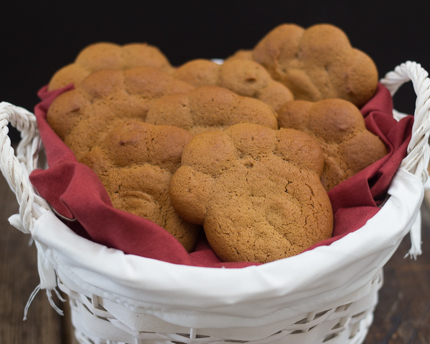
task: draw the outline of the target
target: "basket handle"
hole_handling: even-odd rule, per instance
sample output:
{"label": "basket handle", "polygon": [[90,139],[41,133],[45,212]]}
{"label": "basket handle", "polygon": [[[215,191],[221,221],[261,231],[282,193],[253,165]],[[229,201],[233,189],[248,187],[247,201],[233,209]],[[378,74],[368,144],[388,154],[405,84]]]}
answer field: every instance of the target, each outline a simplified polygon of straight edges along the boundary
{"label": "basket handle", "polygon": [[[16,227],[25,233],[31,233],[35,222],[45,210],[49,210],[49,206],[45,200],[37,195],[32,185],[29,180],[29,175],[37,165],[38,154],[42,144],[37,127],[36,119],[35,115],[23,108],[15,106],[6,102],[0,102],[0,168],[11,189],[15,193],[19,206],[19,216],[15,215],[10,218],[10,222]],[[16,156],[7,132],[9,132],[8,125],[9,123],[19,131],[21,132],[21,140],[17,148],[17,152]]]}
{"label": "basket handle", "polygon": [[408,61],[395,68],[395,70],[386,74],[385,78],[379,80],[390,92],[393,97],[400,86],[411,80],[417,96],[414,115],[414,122],[412,130],[412,137],[407,149],[407,156],[402,160],[401,167],[420,178],[424,185],[428,179],[428,168],[430,153],[429,141],[430,129],[430,82],[427,71],[422,68],[421,65],[415,62]]}
{"label": "basket handle", "polygon": [[[409,81],[412,81],[414,90],[417,96],[414,115],[414,123],[412,129],[412,136],[407,149],[407,155],[401,163],[401,167],[420,178],[427,189],[428,185],[428,169],[430,150],[429,144],[430,124],[430,81],[428,78],[428,73],[416,62],[407,61],[395,68],[395,70],[386,74],[385,78],[380,81],[390,92],[393,97],[400,86]],[[416,259],[417,256],[422,254],[421,245],[421,215],[419,212],[417,218],[410,230],[411,244],[411,248],[406,256]],[[394,111],[395,115],[400,113]]]}

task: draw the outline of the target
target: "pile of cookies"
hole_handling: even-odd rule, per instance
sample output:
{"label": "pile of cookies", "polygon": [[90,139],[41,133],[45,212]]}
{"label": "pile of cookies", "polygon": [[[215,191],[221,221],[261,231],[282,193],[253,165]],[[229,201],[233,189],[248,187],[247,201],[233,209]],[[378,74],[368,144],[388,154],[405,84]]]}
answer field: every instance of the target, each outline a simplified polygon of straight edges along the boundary
{"label": "pile of cookies", "polygon": [[74,62],[55,73],[47,88],[52,91],[73,83],[74,89],[58,96],[49,108],[47,119],[51,127],[75,154],[78,161],[92,168],[106,188],[114,207],[151,220],[169,232],[190,252],[194,249],[200,233],[204,232],[214,252],[224,261],[248,261],[264,263],[298,254],[314,244],[332,236],[333,214],[327,191],[387,154],[385,144],[367,129],[359,109],[377,92],[378,72],[370,57],[351,46],[347,37],[339,28],[327,24],[315,25],[307,29],[291,24],[283,24],[270,31],[251,51],[239,51],[225,59],[221,65],[209,60],[197,59],[174,68],[158,48],[143,43],[120,46],[112,43],[96,43],[82,50]]}

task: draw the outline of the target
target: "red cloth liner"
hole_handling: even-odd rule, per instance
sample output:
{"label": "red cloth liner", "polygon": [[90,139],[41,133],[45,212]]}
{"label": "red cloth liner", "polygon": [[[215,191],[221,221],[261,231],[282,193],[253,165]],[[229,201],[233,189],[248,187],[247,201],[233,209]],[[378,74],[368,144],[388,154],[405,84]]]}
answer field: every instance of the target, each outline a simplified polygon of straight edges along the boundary
{"label": "red cloth liner", "polygon": [[[53,100],[61,94],[74,88],[72,84],[62,89],[48,92],[46,87],[42,88],[38,94],[42,101],[34,107],[39,130],[45,147],[49,168],[45,170],[36,169],[30,176],[30,180],[38,192],[59,214],[75,221],[63,221],[79,235],[111,248],[115,248],[127,253],[177,264],[218,268],[238,268],[260,264],[251,262],[243,262],[235,263],[223,262],[213,253],[203,234],[193,253],[188,253],[172,235],[153,222],[129,213],[113,208],[107,192],[93,171],[85,165],[78,163],[73,153],[52,130],[46,120],[46,114]],[[324,245],[328,245],[362,226],[379,211],[378,205],[382,202],[392,178],[406,154],[406,150],[410,139],[413,117],[409,116],[398,122],[392,117],[392,99],[387,89],[379,84],[376,94],[361,110],[368,129],[379,136],[387,146],[388,154],[364,170],[330,190],[329,194],[333,207],[335,227],[332,238],[318,243],[309,249]]]}

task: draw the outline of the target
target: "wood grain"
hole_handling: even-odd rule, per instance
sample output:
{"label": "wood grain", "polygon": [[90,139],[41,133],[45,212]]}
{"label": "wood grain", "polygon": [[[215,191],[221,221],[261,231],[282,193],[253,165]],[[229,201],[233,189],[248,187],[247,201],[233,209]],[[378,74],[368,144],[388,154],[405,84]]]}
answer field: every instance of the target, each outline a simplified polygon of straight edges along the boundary
{"label": "wood grain", "polygon": [[39,292],[29,308],[27,321],[23,321],[24,309],[30,295],[39,283],[37,269],[36,250],[34,246],[28,247],[30,236],[22,233],[9,225],[7,218],[11,215],[18,212],[18,207],[15,195],[11,192],[5,180],[1,175],[0,184],[0,278],[0,343],[17,344],[61,343],[62,333],[61,319],[49,304],[43,291]]}
{"label": "wood grain", "polygon": [[[51,308],[43,291],[39,292],[30,307],[27,321],[22,321],[24,308],[31,293],[39,282],[37,271],[36,251],[34,246],[28,246],[29,237],[9,225],[7,218],[18,211],[18,207],[15,196],[10,190],[4,178],[0,175],[0,315],[0,343],[11,344],[76,344],[70,322],[70,316],[67,306],[54,298],[59,307],[66,310],[66,317],[61,317]],[[430,210],[430,194],[422,208],[424,224],[422,241],[424,254],[415,261],[404,257],[410,246],[409,237],[405,238],[397,251],[385,266],[385,283],[379,295],[380,301],[376,308],[374,322],[364,344],[430,344]]]}
{"label": "wood grain", "polygon": [[384,285],[379,294],[380,301],[375,311],[375,316],[373,324],[364,344],[430,344],[430,210],[430,194],[427,193],[422,209],[423,228],[422,233],[422,243],[423,255],[419,256],[416,261],[409,258],[404,258],[410,247],[409,236],[405,237],[397,251],[384,267]]}

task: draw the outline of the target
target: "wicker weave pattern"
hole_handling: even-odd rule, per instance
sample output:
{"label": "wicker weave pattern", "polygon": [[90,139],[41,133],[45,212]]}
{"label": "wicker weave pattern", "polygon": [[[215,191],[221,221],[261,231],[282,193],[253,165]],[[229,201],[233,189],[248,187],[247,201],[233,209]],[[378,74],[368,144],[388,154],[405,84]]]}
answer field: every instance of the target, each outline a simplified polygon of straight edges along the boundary
{"label": "wicker weave pattern", "polygon": [[397,67],[393,71],[388,73],[380,82],[390,91],[392,97],[400,87],[400,86],[411,80],[417,97],[414,117],[413,134],[408,147],[408,154],[403,161],[401,166],[404,167],[409,171],[421,177],[424,184],[428,178],[428,173],[427,169],[430,152],[429,146],[430,124],[430,120],[428,116],[428,112],[430,108],[430,81],[428,78],[428,74],[419,64],[409,61]]}
{"label": "wicker weave pattern", "polygon": [[[428,180],[428,168],[430,153],[429,143],[430,127],[430,119],[428,115],[430,107],[430,82],[427,71],[422,68],[421,65],[410,61],[408,61],[396,67],[394,71],[388,73],[380,82],[390,91],[392,97],[404,83],[411,81],[417,96],[414,117],[413,134],[407,150],[408,154],[402,162],[401,167],[420,177],[425,185]],[[421,234],[420,229],[416,228],[411,230],[410,234],[412,243],[409,255],[416,259],[417,255],[422,254],[421,247]],[[394,115],[399,114],[395,109]]]}
{"label": "wicker weave pattern", "polygon": [[[77,293],[71,290],[59,281],[59,286],[62,291],[69,295],[72,312],[72,321],[75,328],[75,335],[82,344],[114,344],[118,343],[137,344],[149,343],[155,340],[164,343],[204,344],[225,342],[230,343],[250,343],[254,344],[279,343],[297,344],[302,343],[317,343],[344,344],[361,343],[364,338],[373,319],[373,310],[377,303],[377,293],[383,283],[383,275],[381,269],[368,284],[369,293],[363,297],[351,303],[338,305],[333,304],[331,308],[311,312],[301,319],[288,319],[276,324],[255,329],[245,328],[230,328],[223,331],[219,329],[203,329],[187,328],[168,323],[153,316],[141,313],[134,316],[147,318],[147,323],[138,330],[130,328],[132,325],[120,321],[107,310],[104,306],[108,307],[103,299],[94,295],[88,296]],[[269,329],[273,332],[260,338],[257,333],[267,333]],[[112,333],[119,337],[117,341],[113,340]],[[318,340],[320,333],[325,333],[325,337]],[[124,308],[123,312],[130,312]],[[249,340],[242,340],[248,336]]]}
{"label": "wicker weave pattern", "polygon": [[[1,155],[0,166],[1,170],[7,181],[12,191],[16,194],[17,200],[20,206],[19,211],[19,219],[15,217],[16,222],[13,224],[18,224],[20,230],[26,233],[30,233],[34,225],[34,223],[41,213],[38,209],[50,209],[45,200],[35,194],[34,189],[31,184],[28,177],[31,172],[36,167],[38,159],[38,154],[41,144],[41,140],[38,132],[35,115],[24,109],[3,101],[0,105],[0,151]],[[16,158],[8,135],[8,122],[20,131],[22,139],[18,145]],[[34,204],[39,205],[34,208]]]}

